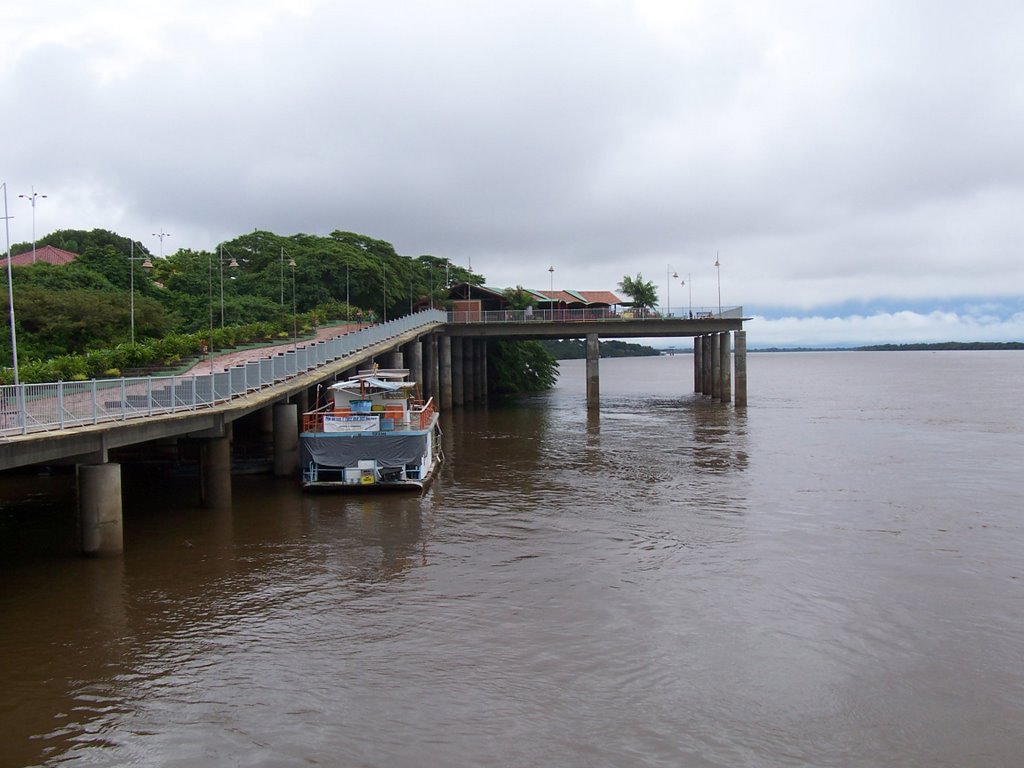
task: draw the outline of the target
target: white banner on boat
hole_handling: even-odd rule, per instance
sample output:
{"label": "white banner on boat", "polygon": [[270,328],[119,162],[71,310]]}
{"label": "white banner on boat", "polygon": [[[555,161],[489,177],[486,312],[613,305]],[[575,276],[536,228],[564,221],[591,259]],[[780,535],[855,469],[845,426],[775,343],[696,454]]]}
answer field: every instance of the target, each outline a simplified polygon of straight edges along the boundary
{"label": "white banner on boat", "polygon": [[324,415],[324,432],[330,433],[345,432],[377,431],[379,428],[379,416],[375,415],[360,415],[344,416]]}

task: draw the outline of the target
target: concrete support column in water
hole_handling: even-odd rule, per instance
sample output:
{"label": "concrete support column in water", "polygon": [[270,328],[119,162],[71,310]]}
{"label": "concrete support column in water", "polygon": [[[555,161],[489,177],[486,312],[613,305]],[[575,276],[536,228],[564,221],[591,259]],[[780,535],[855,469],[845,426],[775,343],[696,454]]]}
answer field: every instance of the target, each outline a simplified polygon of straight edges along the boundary
{"label": "concrete support column in water", "polygon": [[711,373],[711,389],[709,393],[713,398],[721,398],[721,369],[720,338],[721,334],[717,333],[709,334],[710,341]]}
{"label": "concrete support column in water", "polygon": [[477,379],[478,389],[478,401],[483,402],[487,400],[488,391],[487,376],[487,355],[488,347],[486,339],[481,339],[477,342],[479,350],[478,360],[479,372]]}
{"label": "concrete support column in water", "polygon": [[439,338],[439,355],[440,401],[440,411],[449,411],[453,408],[452,373],[452,337],[442,334]]}
{"label": "concrete support column in water", "polygon": [[404,353],[400,350],[396,350],[386,354],[384,357],[384,364],[382,367],[394,369],[403,369],[405,365]]}
{"label": "concrete support column in water", "polygon": [[274,404],[274,475],[279,476],[289,476],[294,474],[298,466],[298,427],[297,406],[292,403]]}
{"label": "concrete support column in water", "polygon": [[735,405],[738,407],[747,407],[747,376],[746,335],[745,331],[740,330],[735,332]]}
{"label": "concrete support column in water", "polygon": [[476,365],[476,344],[474,339],[463,339],[464,392],[463,393],[463,399],[465,403],[472,403],[475,399],[476,385],[475,381],[477,372]]}
{"label": "concrete support column in water", "polygon": [[302,415],[310,410],[309,405],[309,397],[308,390],[304,389],[294,394],[291,401],[296,405],[297,417],[297,427],[301,430]]}
{"label": "concrete support column in water", "polygon": [[711,335],[707,334],[702,337],[702,386],[701,391],[704,396],[711,396],[712,392],[712,377],[711,354]]}
{"label": "concrete support column in water", "polygon": [[90,555],[117,555],[123,553],[122,504],[120,463],[106,463],[90,465],[77,465],[78,503],[80,520],[82,553]]}
{"label": "concrete support column in water", "polygon": [[451,337],[452,380],[452,401],[454,406],[461,406],[464,402],[464,391],[465,381],[464,358],[463,352],[464,346],[464,341],[462,337]]}
{"label": "concrete support column in water", "polygon": [[599,359],[599,337],[595,332],[586,336],[586,396],[588,408],[599,408],[600,402]]}
{"label": "concrete support column in water", "polygon": [[[204,439],[200,448],[200,490],[202,507],[218,509],[230,508],[232,503],[231,464],[231,440],[229,432],[226,436]],[[276,439],[275,441],[275,460],[276,458]]]}
{"label": "concrete support column in water", "polygon": [[440,398],[439,388],[438,357],[438,337],[437,333],[430,333],[423,341],[423,353],[424,379],[423,394],[424,400],[431,398],[438,402]]}
{"label": "concrete support column in water", "polygon": [[730,402],[732,398],[730,332],[724,332],[719,334],[720,354],[721,387],[720,398],[721,402],[725,403]]}
{"label": "concrete support column in water", "polygon": [[703,391],[702,349],[703,347],[703,337],[695,336],[693,342],[693,349],[694,387],[693,391],[699,393]]}
{"label": "concrete support column in water", "polygon": [[410,380],[417,383],[421,393],[424,391],[422,346],[420,340],[415,340],[405,345],[404,352],[406,363],[410,373]]}

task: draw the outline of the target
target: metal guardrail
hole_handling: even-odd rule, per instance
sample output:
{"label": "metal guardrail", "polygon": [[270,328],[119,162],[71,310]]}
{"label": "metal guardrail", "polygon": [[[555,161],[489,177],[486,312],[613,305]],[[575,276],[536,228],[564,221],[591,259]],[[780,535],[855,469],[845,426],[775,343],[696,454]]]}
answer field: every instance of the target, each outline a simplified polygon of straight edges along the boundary
{"label": "metal guardrail", "polygon": [[717,308],[697,307],[696,308],[675,310],[664,314],[656,310],[647,310],[641,313],[629,310],[621,311],[610,309],[585,309],[517,310],[483,311],[476,310],[449,312],[447,322],[451,324],[484,323],[525,323],[537,321],[556,322],[576,322],[638,320],[701,320],[721,318],[742,318],[742,307],[730,307],[719,312]]}
{"label": "metal guardrail", "polygon": [[279,352],[267,357],[234,366],[227,371],[162,377],[144,377],[0,386],[0,437],[58,430],[150,416],[209,408],[260,391],[404,333],[430,324],[447,322],[447,314],[440,310],[426,310],[421,312],[330,339]]}
{"label": "metal guardrail", "polygon": [[155,415],[209,408],[272,386],[416,328],[431,324],[566,322],[685,319],[702,320],[709,319],[742,318],[742,307],[732,307],[720,312],[701,307],[680,315],[663,316],[651,309],[642,314],[600,309],[479,311],[447,312],[429,309],[325,341],[316,342],[233,367],[222,372],[163,377],[144,377],[0,386],[0,437],[57,430]]}

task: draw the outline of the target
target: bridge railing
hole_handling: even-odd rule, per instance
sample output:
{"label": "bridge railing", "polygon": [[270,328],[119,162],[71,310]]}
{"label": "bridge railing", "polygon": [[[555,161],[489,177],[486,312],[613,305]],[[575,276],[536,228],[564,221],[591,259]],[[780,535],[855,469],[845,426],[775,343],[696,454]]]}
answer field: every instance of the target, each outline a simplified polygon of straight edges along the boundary
{"label": "bridge railing", "polygon": [[330,339],[297,346],[221,371],[211,371],[205,374],[198,371],[186,375],[155,377],[129,377],[113,379],[0,386],[0,437],[72,428],[161,414],[191,411],[210,407],[257,392],[417,328],[446,321],[445,312],[438,310],[427,310]]}
{"label": "bridge railing", "polygon": [[668,319],[676,320],[685,319],[701,320],[719,318],[735,318],[742,317],[742,307],[732,307],[723,309],[703,307],[696,307],[686,310],[673,310],[667,314],[655,309],[642,310],[588,309],[504,310],[494,311],[470,310],[448,311],[448,323],[453,324],[482,323],[527,323],[536,321],[559,322],[576,322],[642,320],[658,321]]}

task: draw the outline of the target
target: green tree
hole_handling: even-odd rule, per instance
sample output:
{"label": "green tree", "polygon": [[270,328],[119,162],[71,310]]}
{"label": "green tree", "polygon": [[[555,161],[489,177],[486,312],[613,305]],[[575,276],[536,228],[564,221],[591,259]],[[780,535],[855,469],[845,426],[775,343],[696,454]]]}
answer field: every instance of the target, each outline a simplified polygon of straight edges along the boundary
{"label": "green tree", "polygon": [[508,288],[503,291],[504,298],[508,301],[510,309],[517,310],[523,310],[536,305],[536,298],[528,291],[518,284],[515,288]]}
{"label": "green tree", "polygon": [[641,273],[637,273],[636,279],[626,275],[618,285],[619,289],[625,294],[631,298],[633,307],[641,316],[657,304],[657,289],[653,281],[644,281]]}
{"label": "green tree", "polygon": [[512,394],[537,392],[549,389],[556,383],[558,374],[558,363],[539,341],[498,341],[489,345],[489,370],[488,379],[491,390],[499,394]]}

